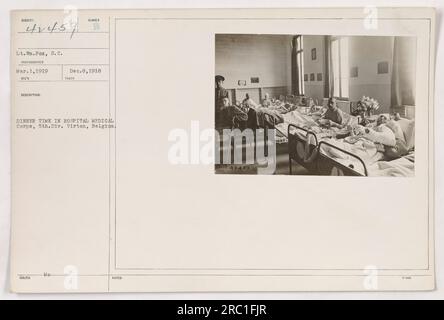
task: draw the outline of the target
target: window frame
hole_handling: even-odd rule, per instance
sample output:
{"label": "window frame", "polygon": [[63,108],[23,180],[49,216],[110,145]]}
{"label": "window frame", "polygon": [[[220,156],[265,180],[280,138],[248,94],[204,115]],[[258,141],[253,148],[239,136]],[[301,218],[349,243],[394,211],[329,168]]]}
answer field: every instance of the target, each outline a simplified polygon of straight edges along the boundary
{"label": "window frame", "polygon": [[[348,97],[342,96],[342,70],[341,53],[342,49],[341,48],[341,39],[346,38],[342,36],[331,36],[330,39],[330,57],[333,57],[333,45],[332,45],[334,41],[337,41],[338,47],[338,67],[339,73],[338,77],[339,81],[339,96],[335,96],[334,93],[335,92],[334,87],[334,81],[333,84],[333,90],[332,90],[334,98],[341,101],[350,101],[350,93],[348,89]],[[332,63],[331,70],[333,67],[333,59],[332,61],[331,59]],[[347,71],[345,74],[348,75]]]}
{"label": "window frame", "polygon": [[300,95],[305,95],[305,90],[304,69],[304,54],[303,39],[303,35],[297,35],[296,34],[294,43],[296,44],[295,54],[296,56],[296,62],[299,66],[298,71],[298,86],[299,86],[298,90]]}

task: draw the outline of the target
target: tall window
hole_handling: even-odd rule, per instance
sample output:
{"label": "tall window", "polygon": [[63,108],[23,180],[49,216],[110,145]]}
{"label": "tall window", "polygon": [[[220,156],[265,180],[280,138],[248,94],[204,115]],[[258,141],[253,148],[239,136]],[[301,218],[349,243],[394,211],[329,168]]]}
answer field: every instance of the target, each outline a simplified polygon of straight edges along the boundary
{"label": "tall window", "polygon": [[349,99],[349,43],[347,37],[333,37],[331,41],[331,71],[333,74],[333,95],[338,98],[345,99]]}
{"label": "tall window", "polygon": [[299,95],[304,95],[304,79],[303,58],[304,60],[303,51],[303,37],[300,35],[293,37],[292,42],[292,90],[294,94]]}

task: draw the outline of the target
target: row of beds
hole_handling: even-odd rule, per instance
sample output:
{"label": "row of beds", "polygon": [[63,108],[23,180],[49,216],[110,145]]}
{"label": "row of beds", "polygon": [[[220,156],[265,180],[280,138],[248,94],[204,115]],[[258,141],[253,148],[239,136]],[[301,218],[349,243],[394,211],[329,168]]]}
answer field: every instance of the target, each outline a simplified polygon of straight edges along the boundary
{"label": "row of beds", "polygon": [[[318,139],[318,135],[312,131],[294,124],[288,124],[287,133],[283,132],[276,128],[279,133],[287,139],[281,138],[277,140],[281,143],[287,142],[288,146],[289,164],[289,174],[292,175],[293,161],[308,170],[310,174],[325,175],[363,176],[368,176],[368,170],[365,161],[359,156],[326,141]],[[321,151],[325,147],[334,149],[338,152],[348,156],[355,160],[362,165],[360,168],[353,164],[345,164],[329,156]],[[306,140],[312,137],[309,142]]]}
{"label": "row of beds", "polygon": [[[276,140],[281,143],[287,143],[289,162],[289,173],[292,174],[292,165],[293,161],[308,170],[310,174],[327,175],[361,176],[384,175],[388,173],[391,175],[409,176],[413,175],[414,161],[414,145],[409,151],[409,153],[397,159],[387,160],[384,156],[382,151],[378,151],[377,158],[367,159],[349,150],[347,150],[336,143],[339,140],[335,137],[340,137],[341,141],[346,134],[339,134],[338,136],[326,134],[320,134],[298,123],[284,123],[275,127],[277,134],[281,137]],[[387,170],[382,174],[384,168],[399,168],[402,162],[402,170]],[[349,119],[357,118],[343,112]],[[377,166],[383,162],[386,166]]]}
{"label": "row of beds", "polygon": [[[264,128],[267,133],[266,136],[270,135],[270,129],[274,129],[275,139],[278,150],[280,145],[283,146],[287,145],[286,152],[288,152],[289,174],[293,174],[293,164],[295,162],[307,170],[308,174],[319,175],[363,176],[379,175],[375,168],[378,168],[377,163],[385,163],[389,168],[391,163],[402,162],[403,168],[410,168],[406,171],[402,170],[395,170],[395,174],[389,174],[387,175],[408,176],[413,175],[414,161],[414,147],[410,150],[408,154],[398,159],[389,161],[383,158],[382,151],[376,161],[370,161],[355,153],[347,150],[336,143],[338,135],[320,134],[320,130],[311,130],[314,128],[307,128],[304,123],[292,120],[288,121]],[[291,112],[300,114],[306,118],[311,116],[307,107],[292,105]],[[350,114],[345,114],[348,118],[354,118]],[[267,123],[273,123],[272,120]],[[333,152],[336,156],[332,156]],[[324,152],[327,150],[331,152]]]}

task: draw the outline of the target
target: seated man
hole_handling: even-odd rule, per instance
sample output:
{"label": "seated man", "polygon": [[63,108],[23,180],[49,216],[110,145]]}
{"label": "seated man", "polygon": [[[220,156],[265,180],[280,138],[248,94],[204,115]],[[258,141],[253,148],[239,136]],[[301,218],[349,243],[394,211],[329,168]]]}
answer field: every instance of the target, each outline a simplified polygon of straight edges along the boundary
{"label": "seated man", "polygon": [[226,127],[228,123],[229,114],[230,110],[230,102],[228,97],[222,99],[219,107],[217,119],[217,125],[220,127]]}
{"label": "seated man", "polygon": [[259,121],[258,121],[256,109],[258,108],[258,106],[250,97],[248,93],[247,93],[245,98],[242,102],[242,109],[248,114],[247,127],[251,129],[257,129],[259,126]]}
{"label": "seated man", "polygon": [[258,106],[253,100],[253,98],[252,100],[247,92],[245,99],[242,102],[242,104],[244,107],[256,109]]}
{"label": "seated man", "polygon": [[223,87],[223,83],[225,79],[224,77],[220,75],[216,75],[215,80],[215,116],[216,126],[220,126],[222,124],[223,120],[222,110],[224,106],[224,99],[228,99],[229,95],[228,90],[227,90]]}
{"label": "seated man", "polygon": [[262,101],[262,106],[264,107],[268,107],[272,105],[272,102],[270,98],[268,93],[265,93],[264,95],[264,99]]}
{"label": "seated man", "polygon": [[337,107],[336,100],[335,98],[329,98],[328,103],[328,108],[326,112],[321,116],[320,123],[329,126],[341,128],[342,126],[343,118],[341,110]]}

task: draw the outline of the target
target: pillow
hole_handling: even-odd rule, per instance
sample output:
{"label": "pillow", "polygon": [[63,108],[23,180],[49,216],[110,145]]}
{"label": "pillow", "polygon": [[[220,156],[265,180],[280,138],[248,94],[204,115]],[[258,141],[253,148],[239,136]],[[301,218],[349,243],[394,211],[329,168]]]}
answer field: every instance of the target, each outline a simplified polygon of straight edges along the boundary
{"label": "pillow", "polygon": [[366,128],[365,131],[364,137],[371,141],[392,147],[396,145],[396,140],[394,132],[386,126],[384,125],[380,125],[382,126],[378,126],[373,129],[370,128]]}
{"label": "pillow", "polygon": [[389,120],[386,124],[394,133],[395,134],[395,138],[400,140],[405,143],[406,143],[406,139],[405,138],[404,133],[400,125],[397,121],[393,120]]}
{"label": "pillow", "polygon": [[403,118],[397,121],[399,124],[404,134],[405,139],[407,147],[410,151],[415,145],[415,122],[416,121]]}

